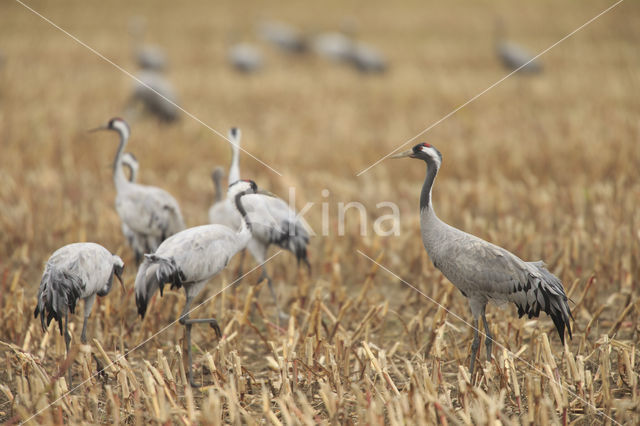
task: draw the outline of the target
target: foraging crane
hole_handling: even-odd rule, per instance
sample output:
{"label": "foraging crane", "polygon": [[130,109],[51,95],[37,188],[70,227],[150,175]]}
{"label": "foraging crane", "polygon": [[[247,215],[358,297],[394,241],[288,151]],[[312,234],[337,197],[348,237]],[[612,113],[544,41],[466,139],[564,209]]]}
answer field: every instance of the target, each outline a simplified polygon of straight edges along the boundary
{"label": "foraging crane", "polygon": [[478,318],[481,317],[485,328],[487,357],[490,361],[493,337],[490,332],[485,315],[485,309],[488,301],[499,303],[512,302],[517,306],[519,316],[538,317],[541,310],[548,314],[553,320],[563,345],[565,326],[571,338],[570,319],[572,315],[567,302],[567,297],[561,281],[547,269],[542,261],[534,262],[525,262],[509,251],[446,224],[437,217],[433,207],[431,195],[433,184],[442,162],[442,155],[436,148],[426,143],[415,145],[411,150],[394,155],[390,158],[401,158],[408,157],[426,161],[427,171],[420,198],[420,219],[423,244],[432,262],[461,292],[468,299],[474,319],[474,339],[472,345],[470,372],[473,373],[474,364],[479,345]]}
{"label": "foraging crane", "polygon": [[[146,237],[135,232],[124,222],[122,222],[121,227],[123,234],[129,245],[134,252],[136,264],[138,265],[142,262],[143,255],[147,249]],[[122,157],[122,164],[130,169],[129,182],[134,183],[136,182],[139,168],[139,164],[134,155],[128,152],[125,152]]]}
{"label": "foraging crane", "polygon": [[[305,227],[305,223],[286,202],[272,194],[261,191],[261,193],[248,195],[243,198],[243,204],[247,212],[248,219],[252,224],[252,238],[247,247],[258,264],[262,264],[266,261],[266,257],[269,247],[273,244],[291,252],[296,256],[298,263],[303,262],[310,271],[310,265],[307,255],[307,247],[309,243],[309,235]],[[224,200],[216,203],[209,209],[209,217],[210,223],[224,224],[232,229],[237,229],[242,221],[233,205],[232,199],[228,197]],[[240,129],[232,128],[229,133],[229,139],[232,143],[233,154],[229,174],[229,185],[233,185],[240,177],[239,164],[239,154],[241,138]],[[279,306],[271,278],[263,265],[259,282],[266,279],[280,318],[284,316]]]}
{"label": "foraging crane", "polygon": [[127,180],[123,170],[122,156],[130,135],[130,129],[126,122],[119,118],[112,118],[107,125],[93,130],[108,130],[117,132],[121,138],[114,161],[113,170],[113,177],[116,189],[115,207],[121,221],[137,235],[138,241],[144,242],[145,253],[153,253],[163,240],[186,228],[177,201],[167,192],[160,188],[134,183]]}
{"label": "foraging crane", "polygon": [[178,100],[173,85],[161,74],[157,72],[148,70],[140,72],[133,84],[132,93],[126,108],[129,114],[134,113],[140,105],[147,113],[156,116],[160,121],[171,122],[179,118],[179,109],[177,106]]}
{"label": "foraging crane", "polygon": [[385,59],[381,52],[380,52],[372,46],[362,42],[358,42],[353,45],[351,56],[352,62],[356,69],[363,73],[381,73],[385,72],[387,68],[387,64]]}
{"label": "foraging crane", "polygon": [[[230,260],[236,253],[245,248],[251,237],[250,223],[245,219],[237,231],[222,225],[215,224],[205,225],[187,229],[172,236],[163,242],[154,254],[145,254],[145,259],[138,271],[135,282],[136,303],[139,315],[144,318],[151,297],[159,289],[162,297],[164,285],[169,282],[172,288],[185,288],[186,302],[178,321],[186,327],[186,334],[189,368],[189,381],[192,386],[197,387],[193,380],[191,341],[191,326],[197,323],[209,323],[219,338],[223,335],[215,318],[190,319],[190,308],[194,298],[198,295],[208,281],[225,268]],[[227,198],[234,199],[234,205],[241,217],[246,219],[246,212],[243,207],[243,198],[257,190],[256,184],[251,181],[239,181],[229,187]]]}
{"label": "foraging crane", "polygon": [[261,38],[271,43],[283,51],[291,53],[304,53],[307,49],[307,41],[303,35],[296,29],[282,22],[268,21],[260,24],[258,28],[258,32]]}
{"label": "foraging crane", "polygon": [[[64,335],[67,357],[71,336],[68,330],[68,312],[74,313],[76,305],[79,299],[84,300],[84,318],[81,336],[81,343],[86,343],[86,331],[88,319],[97,296],[106,296],[111,290],[114,276],[119,280],[123,290],[122,275],[124,264],[121,258],[110,253],[107,249],[95,243],[74,243],[62,247],[55,251],[47,261],[40,285],[37,297],[37,304],[34,311],[34,318],[40,317],[44,332],[54,318],[58,323],[61,335],[63,335],[63,318],[64,320]],[[71,385],[71,373],[69,369],[69,385]]]}
{"label": "foraging crane", "polygon": [[234,44],[229,48],[228,55],[228,59],[231,65],[238,71],[245,73],[250,73],[260,71],[264,66],[264,60],[261,52],[252,44],[244,42]]}
{"label": "foraging crane", "polygon": [[314,52],[319,55],[324,57],[334,62],[347,62],[351,60],[353,47],[353,42],[349,36],[342,32],[329,32],[319,34],[313,37],[311,45]]}
{"label": "foraging crane", "polygon": [[535,56],[521,46],[507,40],[504,35],[504,24],[502,20],[497,20],[496,25],[495,48],[498,56],[505,68],[513,71],[519,69],[519,72],[534,74],[542,71],[542,65],[538,60],[534,60]]}

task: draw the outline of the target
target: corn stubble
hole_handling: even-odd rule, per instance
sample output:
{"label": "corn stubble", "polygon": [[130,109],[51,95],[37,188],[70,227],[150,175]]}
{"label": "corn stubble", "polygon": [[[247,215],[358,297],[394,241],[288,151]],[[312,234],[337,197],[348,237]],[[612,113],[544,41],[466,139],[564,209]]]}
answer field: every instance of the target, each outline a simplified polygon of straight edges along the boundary
{"label": "corn stubble", "polygon": [[[120,233],[109,166],[114,147],[83,132],[122,109],[129,82],[53,29],[24,24],[37,18],[17,6],[5,9],[10,18],[0,29],[6,61],[0,72],[0,126],[3,153],[0,167],[0,421],[37,423],[232,424],[550,424],[639,423],[640,243],[640,155],[638,109],[639,30],[631,19],[640,7],[634,3],[620,5],[632,11],[610,14],[544,57],[545,72],[532,78],[511,78],[428,133],[425,139],[437,144],[445,159],[433,199],[439,216],[451,224],[496,243],[529,260],[543,259],[564,283],[575,319],[573,339],[562,348],[550,319],[518,319],[515,308],[489,306],[487,314],[496,341],[491,363],[481,350],[480,367],[472,379],[467,371],[473,330],[452,313],[472,322],[466,300],[432,266],[419,240],[418,195],[424,171],[419,164],[382,163],[356,179],[355,173],[505,74],[490,51],[492,13],[471,1],[469,14],[455,13],[445,5],[429,6],[429,36],[415,13],[424,4],[408,2],[390,11],[387,3],[368,8],[362,21],[385,32],[361,31],[391,57],[389,74],[367,78],[312,58],[295,59],[268,52],[270,68],[248,79],[234,74],[224,63],[224,43],[214,43],[203,53],[197,40],[224,40],[232,25],[225,17],[238,12],[235,2],[213,6],[208,2],[195,2],[152,21],[149,30],[169,51],[175,83],[187,108],[221,131],[234,124],[242,127],[247,149],[285,174],[282,178],[243,156],[243,175],[286,198],[289,186],[298,187],[296,203],[317,202],[306,217],[317,233],[322,229],[322,201],[330,204],[329,237],[317,236],[311,241],[312,275],[296,270],[292,257],[282,253],[269,264],[281,305],[292,317],[279,323],[265,283],[255,286],[259,270],[220,294],[219,290],[234,281],[238,258],[203,291],[200,301],[213,297],[191,315],[195,318],[216,316],[224,333],[219,342],[209,327],[193,327],[195,381],[206,386],[192,390],[185,377],[184,327],[175,324],[155,335],[178,317],[184,293],[170,290],[153,300],[143,321],[137,318],[133,294],[134,260]],[[72,241],[97,241],[124,258],[126,295],[117,288],[96,302],[89,325],[89,345],[79,344],[80,314],[69,318],[73,337],[69,359],[65,359],[64,339],[52,328],[44,334],[32,314],[44,260],[57,248]],[[161,126],[150,120],[132,123],[131,149],[141,161],[140,181],[162,186],[177,196],[189,226],[205,223],[210,197],[209,173],[213,165],[229,163],[229,147],[186,117],[174,126]],[[537,25],[501,2],[516,37],[539,51],[601,10],[598,2],[554,4],[554,29],[536,35]],[[76,10],[50,14],[65,27],[127,68],[132,67],[130,52],[116,50],[130,41],[119,20],[102,3],[94,13],[112,36],[97,37],[88,26],[75,25],[95,15]],[[402,222],[400,237],[375,237],[372,232],[362,238],[356,211],[347,212],[346,235],[336,235],[336,202],[354,200],[371,207],[384,200],[399,203]],[[286,17],[314,28],[331,27],[335,19],[292,5]],[[198,29],[171,39],[159,24],[169,17]],[[59,75],[54,86],[46,69],[66,66],[69,57],[83,72]],[[432,302],[359,254],[357,249],[381,263],[439,304]],[[41,66],[30,66],[23,48],[43,44]],[[64,374],[70,365],[76,389],[70,392]],[[53,34],[43,42],[39,30]]]}

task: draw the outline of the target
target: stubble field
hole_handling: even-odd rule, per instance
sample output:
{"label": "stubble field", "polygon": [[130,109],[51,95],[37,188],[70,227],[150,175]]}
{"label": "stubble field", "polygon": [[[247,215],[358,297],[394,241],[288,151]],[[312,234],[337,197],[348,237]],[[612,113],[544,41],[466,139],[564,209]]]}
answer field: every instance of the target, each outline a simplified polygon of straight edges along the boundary
{"label": "stubble field", "polygon": [[[488,307],[488,320],[496,340],[491,364],[480,346],[480,367],[472,378],[468,373],[472,318],[466,299],[432,266],[420,239],[418,201],[425,166],[414,160],[383,161],[360,176],[356,174],[506,75],[494,53],[493,33],[496,16],[503,17],[510,38],[539,53],[612,4],[604,1],[544,2],[521,4],[506,1],[277,3],[243,2],[28,2],[31,7],[126,70],[135,71],[128,21],[137,14],[148,17],[147,39],[164,47],[170,59],[169,78],[174,82],[182,107],[224,135],[232,125],[243,129],[243,147],[282,175],[243,155],[241,174],[286,199],[293,187],[298,210],[313,202],[305,217],[316,234],[310,245],[311,274],[297,269],[294,255],[280,252],[267,264],[289,321],[279,320],[265,283],[255,287],[258,271],[234,284],[239,257],[201,293],[193,318],[216,316],[224,334],[220,341],[208,326],[193,328],[195,378],[208,386],[192,390],[184,380],[184,329],[175,322],[184,304],[184,292],[172,290],[153,300],[144,321],[138,318],[132,289],[137,268],[119,228],[111,169],[117,136],[86,131],[122,114],[132,79],[15,1],[0,4],[0,14],[0,190],[0,420],[12,423],[99,423],[450,424],[640,423],[639,369],[640,187],[640,4],[626,1],[541,57],[545,72],[530,76],[513,75],[417,139],[437,146],[445,159],[432,196],[436,212],[444,221],[502,246],[526,260],[543,259],[564,284],[571,301],[573,337],[563,349],[550,318],[518,319],[516,307]],[[140,182],[165,188],[179,200],[188,227],[206,223],[213,196],[210,172],[215,165],[229,166],[229,143],[185,114],[171,126],[146,117],[133,122],[129,149],[140,160]],[[96,241],[124,259],[126,294],[117,286],[94,306],[88,327],[89,345],[80,344],[81,308],[72,316],[71,358],[65,362],[64,340],[53,326],[45,334],[32,314],[45,261],[59,247],[77,241]],[[267,68],[257,75],[238,75],[225,61],[230,33],[254,40],[254,25],[262,18],[281,19],[309,32],[336,29],[345,16],[356,20],[359,38],[375,44],[389,59],[388,73],[366,76],[308,54],[292,57],[258,41],[267,58]],[[383,237],[374,233],[374,220],[391,212],[380,202],[395,202],[400,208],[400,235]],[[355,209],[347,211],[343,234],[339,221],[340,204],[354,201],[366,206],[365,224]],[[70,393],[63,373],[71,364],[74,390]],[[96,358],[105,366],[106,375],[96,376]],[[256,265],[247,255],[244,272]]]}

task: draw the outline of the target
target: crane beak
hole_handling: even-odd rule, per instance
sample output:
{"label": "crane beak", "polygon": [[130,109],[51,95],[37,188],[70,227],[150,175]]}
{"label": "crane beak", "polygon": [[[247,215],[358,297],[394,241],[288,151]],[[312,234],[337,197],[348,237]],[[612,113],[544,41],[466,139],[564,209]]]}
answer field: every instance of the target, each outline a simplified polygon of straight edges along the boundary
{"label": "crane beak", "polygon": [[260,194],[275,198],[277,198],[277,196],[271,192],[267,190],[262,189],[258,189],[257,193]]}
{"label": "crane beak", "polygon": [[405,158],[407,157],[414,158],[414,154],[412,149],[411,149],[396,154],[388,157],[388,158],[393,159]]}
{"label": "crane beak", "polygon": [[102,130],[107,130],[107,126],[101,126],[88,130],[88,132],[94,132]]}
{"label": "crane beak", "polygon": [[123,293],[126,293],[126,290],[122,280],[122,275],[121,271],[120,273],[116,271],[115,274],[119,282],[120,282]]}

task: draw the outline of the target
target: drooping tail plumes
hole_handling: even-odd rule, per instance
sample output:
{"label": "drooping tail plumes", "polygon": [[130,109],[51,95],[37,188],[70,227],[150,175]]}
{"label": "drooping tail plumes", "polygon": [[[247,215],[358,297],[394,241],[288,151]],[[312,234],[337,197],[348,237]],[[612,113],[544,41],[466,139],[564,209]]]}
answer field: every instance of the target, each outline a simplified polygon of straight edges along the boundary
{"label": "drooping tail plumes", "polygon": [[573,318],[568,304],[568,300],[561,282],[557,277],[547,270],[543,261],[526,263],[533,266],[541,276],[530,276],[528,281],[514,296],[512,300],[516,305],[518,309],[518,313],[520,317],[527,314],[529,318],[538,317],[541,310],[548,314],[554,322],[562,343],[564,344],[564,331],[566,326],[569,337],[572,338],[570,319]]}
{"label": "drooping tail plumes", "polygon": [[305,228],[299,223],[286,220],[280,224],[279,235],[276,235],[274,240],[275,244],[295,254],[298,263],[303,262],[307,267],[310,273],[311,267],[307,255],[307,246],[309,243],[309,235]]}
{"label": "drooping tail plumes", "polygon": [[45,272],[42,278],[37,298],[37,304],[34,313],[34,318],[37,318],[40,314],[43,331],[46,330],[52,320],[55,319],[58,323],[61,335],[63,335],[62,320],[67,311],[74,313],[77,301],[80,297],[85,286],[85,284],[80,277],[67,271],[61,271],[48,264],[45,269]]}
{"label": "drooping tail plumes", "polygon": [[152,254],[145,254],[145,259],[138,272],[135,283],[136,303],[139,315],[144,318],[148,303],[155,291],[159,289],[162,297],[164,285],[170,282],[172,288],[180,288],[186,279],[183,273],[176,264],[173,257],[167,258]]}

